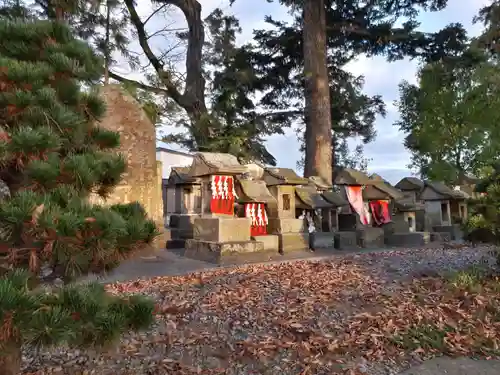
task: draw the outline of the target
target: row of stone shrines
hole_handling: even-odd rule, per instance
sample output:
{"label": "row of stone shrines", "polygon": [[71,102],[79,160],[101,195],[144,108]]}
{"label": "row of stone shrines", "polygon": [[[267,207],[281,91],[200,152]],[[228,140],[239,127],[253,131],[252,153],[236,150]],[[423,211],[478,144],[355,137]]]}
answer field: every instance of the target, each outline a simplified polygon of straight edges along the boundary
{"label": "row of stone shrines", "polygon": [[[395,188],[378,176],[370,177],[359,171],[346,168],[336,168],[334,178],[334,185],[329,185],[317,177],[301,178],[293,170],[284,168],[263,168],[255,164],[242,165],[234,155],[217,153],[197,153],[190,167],[173,168],[165,188],[172,190],[163,195],[175,198],[176,213],[170,216],[168,225],[171,237],[166,247],[186,248],[185,255],[192,258],[217,262],[224,254],[252,252],[266,250],[285,252],[308,249],[328,248],[347,249],[356,247],[375,248],[386,246],[422,245],[432,240],[443,241],[459,238],[459,222],[466,217],[466,193],[453,190],[443,185],[428,182],[416,183],[417,179],[410,178],[401,180],[402,189]],[[360,214],[356,211],[349,192],[358,190],[363,207],[369,206],[367,211],[374,220],[363,221]],[[451,221],[451,206],[459,217],[455,223]],[[377,207],[387,210],[382,216],[378,217]],[[447,212],[435,212],[435,206],[441,210],[444,205]],[[426,215],[426,208],[430,209],[430,213]]]}
{"label": "row of stone shrines", "polygon": [[[303,179],[292,170],[281,168],[262,168],[254,164],[241,165],[234,156],[226,154],[198,153],[191,167],[173,169],[166,188],[175,191],[176,213],[169,218],[170,240],[167,245],[187,247],[186,254],[199,259],[215,260],[227,252],[258,251],[265,249],[287,252],[298,249],[326,247],[347,248],[356,246],[371,247],[426,243],[431,237],[444,239],[456,237],[456,225],[452,225],[452,217],[457,211],[462,220],[466,215],[465,195],[439,184],[420,181],[412,178],[404,179],[394,188],[378,177],[370,178],[364,173],[348,169],[335,170],[334,188],[315,178]],[[156,160],[156,138],[155,129],[137,102],[118,85],[110,85],[102,87],[102,95],[108,107],[107,115],[101,126],[119,132],[121,136],[121,151],[127,159],[128,167],[122,183],[105,203],[139,201],[161,228],[164,224],[163,211],[161,163]],[[360,218],[353,210],[347,199],[346,187],[361,186],[363,200],[369,202],[388,202],[391,215],[390,223],[381,225],[361,223]],[[165,242],[157,244],[164,248]]]}

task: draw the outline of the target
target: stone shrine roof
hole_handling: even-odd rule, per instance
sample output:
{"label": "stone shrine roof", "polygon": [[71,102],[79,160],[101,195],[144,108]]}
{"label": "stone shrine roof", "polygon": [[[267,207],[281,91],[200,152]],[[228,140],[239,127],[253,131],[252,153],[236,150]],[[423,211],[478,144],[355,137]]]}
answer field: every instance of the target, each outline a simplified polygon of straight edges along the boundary
{"label": "stone shrine roof", "polygon": [[172,167],[168,181],[168,185],[184,185],[195,184],[200,183],[198,179],[190,175],[190,167]]}
{"label": "stone shrine roof", "polygon": [[264,174],[263,178],[268,186],[279,185],[307,185],[310,181],[297,175],[293,169],[287,168],[266,168]]}
{"label": "stone shrine roof", "polygon": [[329,202],[335,207],[340,207],[349,205],[349,202],[341,196],[341,195],[334,191],[330,190],[331,191],[326,191],[322,192],[322,195],[325,200]]}
{"label": "stone shrine roof", "polygon": [[242,192],[244,196],[239,198],[239,201],[247,203],[251,202],[260,203],[275,203],[276,199],[272,196],[267,187],[266,183],[262,180],[252,180],[238,179]]}
{"label": "stone shrine roof", "polygon": [[366,173],[362,172],[354,169],[341,167],[335,167],[333,173],[333,183],[336,185],[374,185],[374,180],[370,179]]}
{"label": "stone shrine roof", "polygon": [[405,197],[403,198],[395,201],[395,207],[398,211],[405,212],[417,211],[421,211],[425,209],[425,207],[422,203],[416,202],[410,197]]}
{"label": "stone shrine roof", "polygon": [[437,193],[445,197],[445,198],[459,200],[464,200],[469,198],[468,194],[459,190],[454,190],[446,185],[442,182],[432,181],[425,181],[425,185],[433,190]]}
{"label": "stone shrine roof", "polygon": [[405,197],[404,196],[403,192],[397,189],[391,185],[385,182],[385,181],[381,179],[379,180],[375,180],[374,187],[382,191],[388,195],[391,199],[396,200],[402,199]]}
{"label": "stone shrine roof", "polygon": [[332,184],[327,183],[325,180],[318,176],[312,176],[308,178],[311,184],[313,184],[317,189],[322,190],[328,190],[332,188]]}
{"label": "stone shrine roof", "polygon": [[298,204],[296,208],[303,208],[300,206],[307,206],[304,208],[310,209],[332,208],[333,204],[324,199],[321,194],[316,191],[314,187],[309,186],[305,187],[296,187],[295,190],[296,194],[299,199],[304,205]]}
{"label": "stone shrine roof", "polygon": [[421,191],[424,187],[425,185],[423,181],[415,177],[406,177],[402,179],[394,186],[397,188],[403,191]]}
{"label": "stone shrine roof", "polygon": [[233,175],[243,174],[246,170],[245,167],[241,165],[235,156],[227,153],[209,153],[199,152],[194,155],[194,159],[190,169],[191,176],[196,177],[207,176],[216,174]]}

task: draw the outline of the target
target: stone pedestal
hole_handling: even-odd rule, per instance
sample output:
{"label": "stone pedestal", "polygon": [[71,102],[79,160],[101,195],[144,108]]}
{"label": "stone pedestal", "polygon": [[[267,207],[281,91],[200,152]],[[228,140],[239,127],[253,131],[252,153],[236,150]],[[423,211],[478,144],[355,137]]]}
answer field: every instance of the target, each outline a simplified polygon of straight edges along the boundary
{"label": "stone pedestal", "polygon": [[170,216],[169,225],[172,239],[188,239],[193,238],[194,234],[194,220],[201,216],[198,214],[173,214]]}
{"label": "stone pedestal", "polygon": [[307,232],[305,225],[304,219],[286,218],[268,218],[268,233],[276,234],[285,233],[298,233]]}
{"label": "stone pedestal", "polygon": [[309,248],[309,235],[305,230],[305,224],[303,219],[287,218],[269,218],[268,223],[268,232],[277,235],[279,239],[279,251],[283,252],[299,250],[304,250]]}
{"label": "stone pedestal", "polygon": [[390,246],[396,246],[400,247],[411,246],[422,246],[428,244],[430,241],[430,236],[429,232],[407,232],[405,233],[394,233],[386,237],[386,244]]}
{"label": "stone pedestal", "polygon": [[277,235],[279,239],[279,251],[285,253],[283,252],[288,252],[301,250],[305,250],[309,248],[309,233],[282,233]]}
{"label": "stone pedestal", "polygon": [[194,228],[194,239],[203,241],[216,242],[233,242],[250,241],[250,232],[251,222],[249,218],[221,217],[208,217],[204,216],[195,219],[193,224]]}
{"label": "stone pedestal", "polygon": [[334,245],[335,249],[339,249],[341,250],[348,249],[352,249],[357,247],[357,236],[356,232],[352,231],[339,231],[334,234]]}
{"label": "stone pedestal", "polygon": [[430,240],[433,242],[450,242],[451,240],[451,234],[448,232],[431,232],[430,235]]}
{"label": "stone pedestal", "polygon": [[315,232],[310,234],[311,246],[313,249],[320,248],[334,248],[334,233],[332,232]]}
{"label": "stone pedestal", "polygon": [[449,233],[450,235],[450,239],[453,240],[459,240],[463,239],[463,233],[460,226],[461,225],[455,224],[447,226],[434,226],[433,229],[434,232],[445,233]]}
{"label": "stone pedestal", "polygon": [[194,259],[217,264],[220,263],[223,257],[229,255],[241,254],[260,251],[264,251],[264,246],[263,242],[257,241],[246,241],[224,242],[216,242],[191,239],[186,240],[185,256]]}
{"label": "stone pedestal", "polygon": [[262,242],[264,247],[264,250],[277,251],[279,250],[279,239],[277,235],[260,235],[258,236],[252,236],[251,239],[258,242]]}
{"label": "stone pedestal", "polygon": [[362,248],[379,248],[384,247],[385,243],[384,237],[384,229],[375,227],[364,227],[364,228],[356,230],[357,242],[358,246]]}

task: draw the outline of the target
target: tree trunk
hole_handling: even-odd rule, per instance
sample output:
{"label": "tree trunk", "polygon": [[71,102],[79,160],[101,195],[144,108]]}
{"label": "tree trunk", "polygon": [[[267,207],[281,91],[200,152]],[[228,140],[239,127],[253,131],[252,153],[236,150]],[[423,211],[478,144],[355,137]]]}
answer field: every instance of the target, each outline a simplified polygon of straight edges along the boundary
{"label": "tree trunk", "polygon": [[305,141],[306,147],[304,177],[318,176],[330,183],[332,182],[332,140],[330,94],[327,64],[326,33],[325,6],[324,0],[305,0],[303,11],[303,41],[305,88],[305,114],[306,124]]}
{"label": "tree trunk", "polygon": [[7,342],[4,346],[0,346],[0,375],[17,375],[21,372],[22,356],[21,349],[21,345],[19,341],[15,340]]}
{"label": "tree trunk", "polygon": [[111,56],[110,55],[110,28],[111,8],[110,1],[108,0],[106,3],[106,17],[105,38],[104,53],[105,57],[104,68],[104,85],[109,85],[109,72]]}

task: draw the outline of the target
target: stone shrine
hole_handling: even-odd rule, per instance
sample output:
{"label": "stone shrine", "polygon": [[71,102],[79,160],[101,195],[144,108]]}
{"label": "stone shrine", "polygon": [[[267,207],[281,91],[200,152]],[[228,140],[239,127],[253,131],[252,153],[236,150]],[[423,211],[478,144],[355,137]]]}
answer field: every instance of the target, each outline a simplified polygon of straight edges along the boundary
{"label": "stone shrine", "polygon": [[[370,201],[376,201],[387,202],[383,207],[388,210],[388,203],[390,196],[386,193],[375,187],[375,181],[369,178],[365,173],[349,168],[336,167],[334,173],[334,185],[339,186],[341,197],[349,202],[349,212],[339,215],[339,219],[344,221],[340,227],[340,231],[355,231],[357,244],[359,247],[366,248],[374,247],[376,248],[384,246],[384,230],[380,225],[374,226],[370,205]],[[349,215],[352,217],[341,217],[345,215]],[[350,221],[350,225],[346,224]]]}
{"label": "stone shrine", "polygon": [[190,168],[189,175],[201,181],[201,215],[193,220],[193,238],[186,241],[185,255],[191,258],[218,263],[225,254],[232,253],[242,253],[264,250],[263,242],[251,241],[251,219],[244,217],[234,217],[235,200],[238,199],[235,188],[235,180],[236,176],[243,174],[246,170],[233,155],[220,153],[197,153]]}
{"label": "stone shrine", "polygon": [[309,234],[303,220],[296,217],[295,196],[295,190],[296,186],[307,185],[309,181],[306,179],[298,176],[292,169],[282,168],[265,168],[263,178],[270,192],[276,198],[276,204],[268,205],[269,222],[268,227],[269,233],[277,235],[279,239],[279,252],[285,252],[299,250],[303,250],[309,248]]}
{"label": "stone shrine", "polygon": [[169,227],[171,239],[167,243],[167,248],[184,248],[185,244],[185,240],[193,238],[194,232],[194,219],[201,216],[202,203],[201,198],[201,179],[190,176],[190,167],[173,167],[170,174],[167,184],[167,188],[170,194],[168,194],[174,201],[174,213],[169,216]]}
{"label": "stone shrine", "polygon": [[[305,220],[305,224],[308,228],[310,239],[310,246],[312,249],[321,248],[334,248],[334,233],[331,228],[327,228],[323,225],[331,215],[331,210],[335,207],[331,203],[324,199],[322,195],[318,192],[314,186],[302,186],[300,187],[296,187],[296,204],[297,215]],[[324,221],[323,217],[324,213],[326,217]]]}

